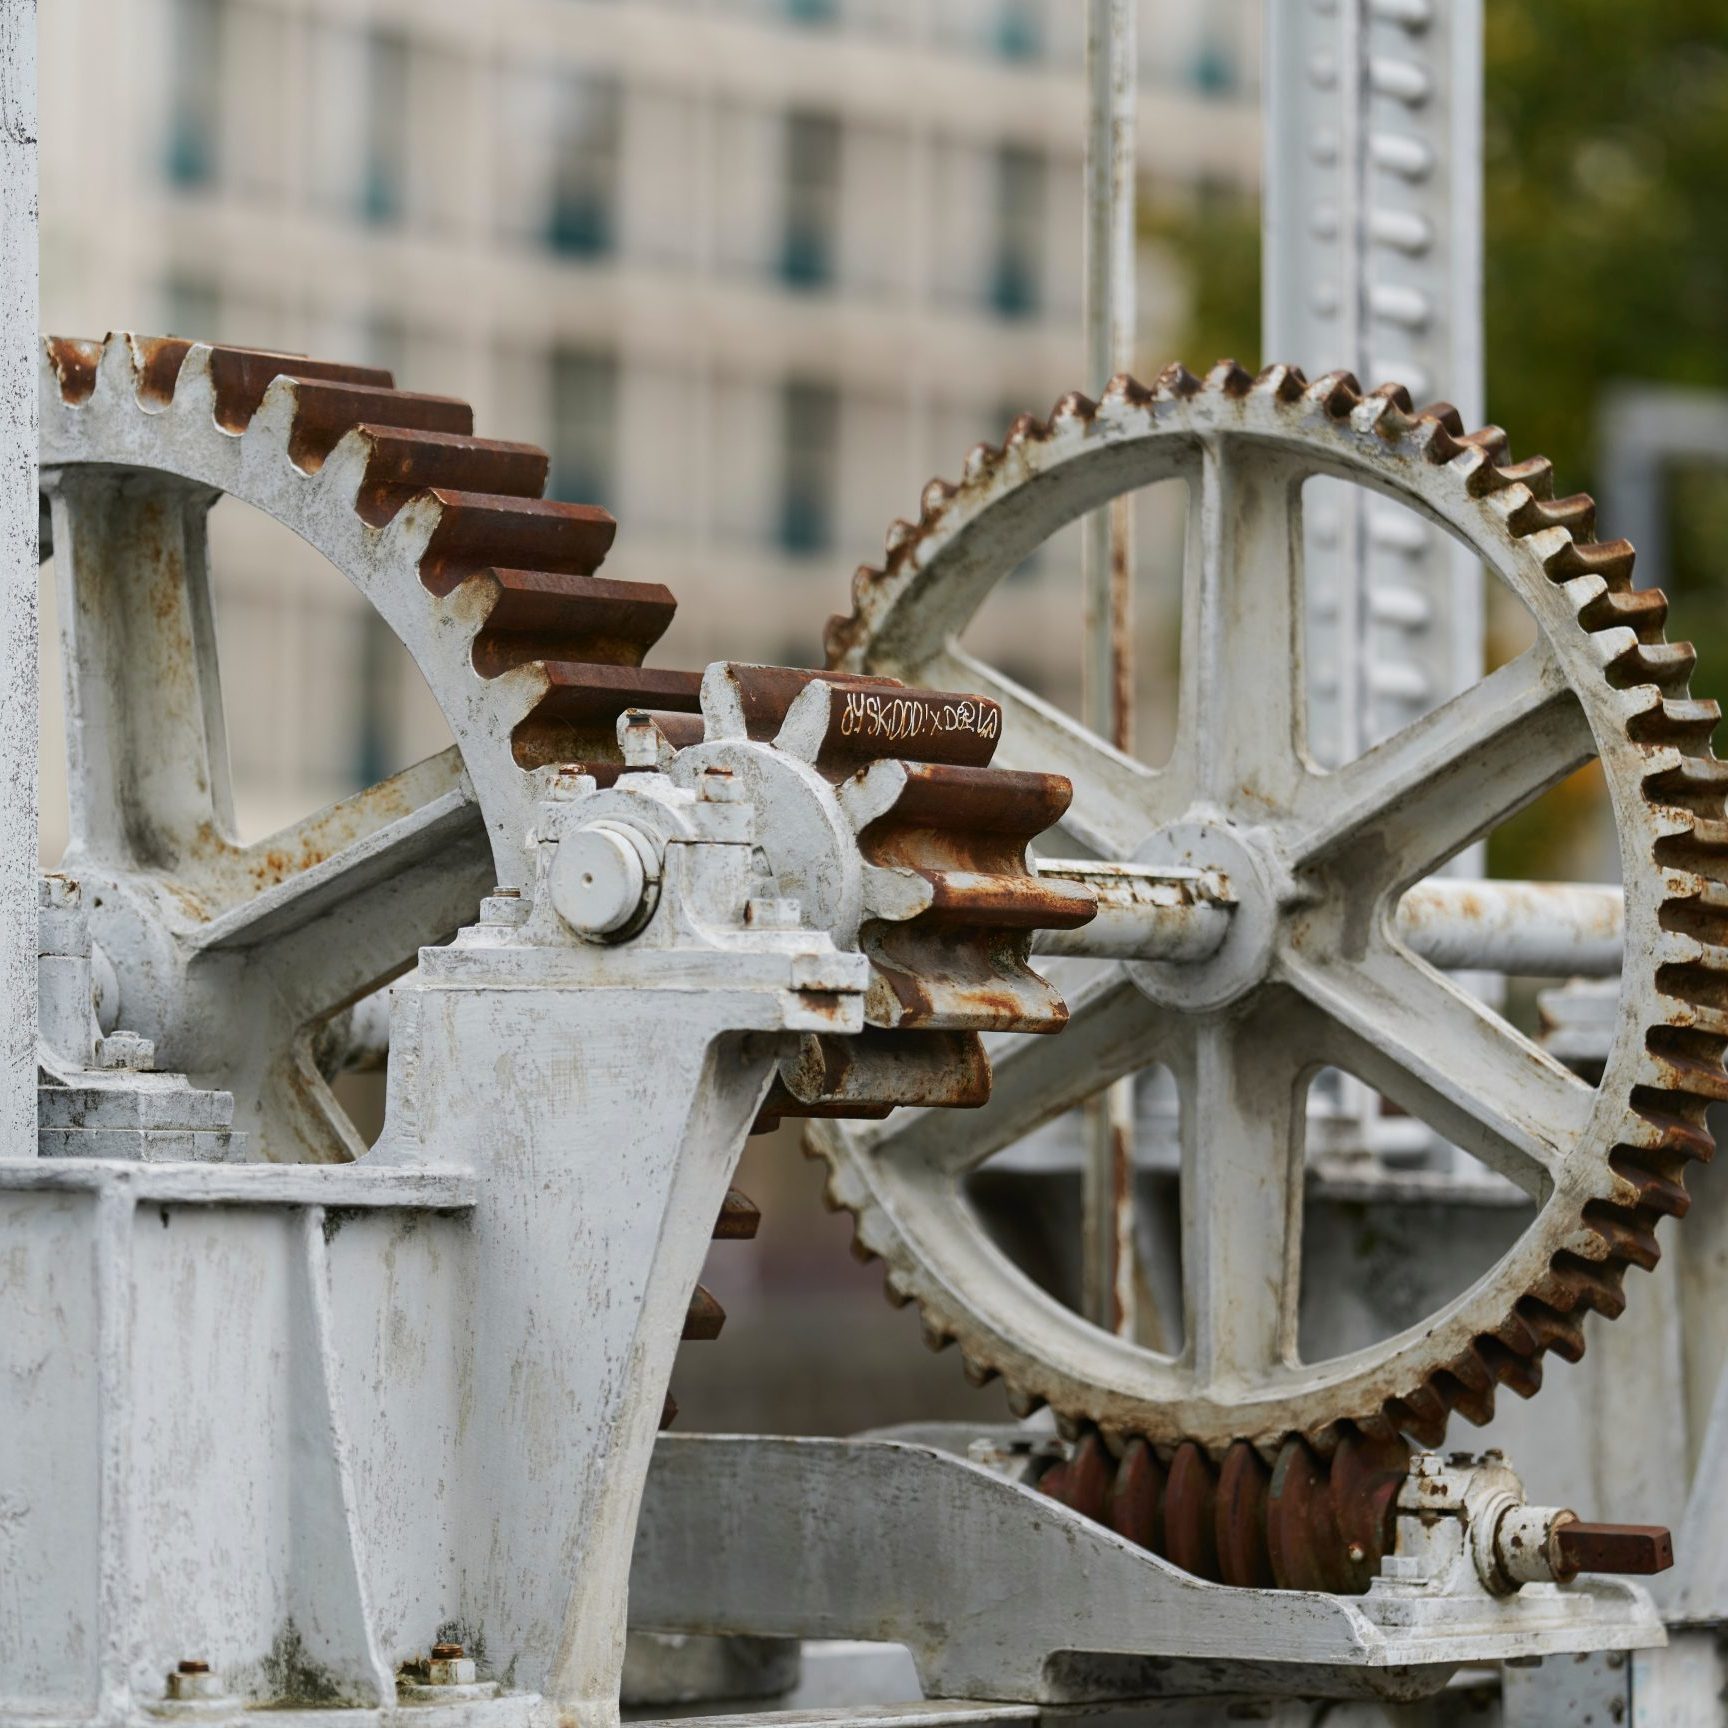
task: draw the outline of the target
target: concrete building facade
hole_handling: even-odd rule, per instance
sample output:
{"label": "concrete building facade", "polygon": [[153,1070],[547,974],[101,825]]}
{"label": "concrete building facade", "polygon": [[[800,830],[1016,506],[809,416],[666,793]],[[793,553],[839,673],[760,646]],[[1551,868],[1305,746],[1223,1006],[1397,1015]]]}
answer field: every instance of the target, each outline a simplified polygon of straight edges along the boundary
{"label": "concrete building facade", "polygon": [[[556,495],[604,503],[622,524],[607,574],[668,583],[682,607],[658,661],[694,665],[722,654],[808,662],[857,562],[875,557],[887,522],[914,509],[924,481],[1083,379],[1080,316],[1083,5],[1064,0],[56,0],[41,17],[43,321],[54,332],[151,329],[385,364],[405,387],[471,399],[481,433],[547,445]],[[314,567],[269,526],[217,513],[214,538],[229,723],[243,821],[258,831],[440,745],[439,723],[405,658],[333,572]],[[1174,197],[1251,185],[1258,171],[1257,10],[1249,0],[1142,0],[1142,166],[1149,183]],[[1076,695],[1080,609],[1072,548],[1055,548],[981,620],[981,646],[1060,700]],[[1157,366],[1180,312],[1179,276],[1151,249],[1142,266],[1142,362]],[[1147,558],[1170,545],[1172,506],[1147,507]]]}

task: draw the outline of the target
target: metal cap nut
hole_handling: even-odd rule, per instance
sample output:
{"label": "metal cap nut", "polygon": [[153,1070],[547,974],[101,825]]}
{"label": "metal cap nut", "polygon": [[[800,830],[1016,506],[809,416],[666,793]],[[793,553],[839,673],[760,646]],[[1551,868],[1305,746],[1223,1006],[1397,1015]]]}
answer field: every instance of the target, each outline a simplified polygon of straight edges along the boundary
{"label": "metal cap nut", "polygon": [[580,935],[600,939],[626,933],[647,907],[650,885],[647,867],[637,840],[620,825],[601,822],[580,829],[562,839],[550,871],[550,893],[553,906],[567,925]]}

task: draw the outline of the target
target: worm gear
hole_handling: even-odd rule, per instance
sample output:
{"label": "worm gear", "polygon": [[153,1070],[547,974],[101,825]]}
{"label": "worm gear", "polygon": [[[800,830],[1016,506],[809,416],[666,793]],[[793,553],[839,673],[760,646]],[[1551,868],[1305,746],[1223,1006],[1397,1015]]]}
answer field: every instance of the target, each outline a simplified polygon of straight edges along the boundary
{"label": "worm gear", "polygon": [[[1034,757],[1075,782],[1064,831],[1095,858],[1224,871],[1237,898],[1227,938],[1197,964],[1111,961],[1068,992],[1071,1021],[1061,1040],[997,1049],[991,1102],[964,1119],[906,1111],[878,1124],[815,1123],[806,1143],[830,1165],[830,1197],[855,1213],[859,1247],[884,1259],[890,1296],[919,1304],[932,1343],[958,1342],[972,1379],[1002,1378],[1019,1413],[1046,1404],[1098,1446],[1051,1485],[1090,1504],[1107,1457],[1117,1484],[1131,1456],[1169,1472],[1186,1444],[1215,1489],[1242,1441],[1267,1471],[1289,1455],[1333,1470],[1343,1447],[1438,1443],[1452,1411],[1485,1422],[1499,1385],[1533,1394],[1546,1351],[1577,1358],[1585,1313],[1619,1314],[1625,1270],[1655,1264],[1659,1220],[1685,1212],[1684,1168],[1712,1151],[1704,1111],[1728,1096],[1722,978],[1728,959],[1728,772],[1710,753],[1717,707],[1688,695],[1691,648],[1663,641],[1664,598],[1633,586],[1633,548],[1597,538],[1588,497],[1556,498],[1546,459],[1513,460],[1498,428],[1468,432],[1446,405],[1417,412],[1398,386],[1365,393],[1345,374],[1313,381],[1282,365],[1251,377],[1227,361],[1202,381],[1172,367],[1149,389],[1119,377],[1098,403],[1070,395],[1044,424],[1022,416],[1002,447],[973,450],[960,485],[931,484],[919,520],[892,528],[883,567],[858,573],[852,614],[829,627],[833,666],[977,690],[1003,706],[1005,761]],[[1366,486],[1436,522],[1488,566],[1535,620],[1535,646],[1356,761],[1322,774],[1302,748],[1301,482],[1316,473]],[[1344,1357],[1303,1362],[1296,1337],[1304,1084],[1327,1065],[1354,1073],[1522,1189],[1535,1218],[1497,1265],[1419,1325]],[[1579,1079],[1400,943],[1391,916],[1403,891],[1589,760],[1600,759],[1620,844],[1627,921],[1619,1023],[1599,1085]],[[1181,1101],[1184,1344],[1163,1354],[1090,1326],[1027,1278],[988,1238],[962,1195],[963,1178],[999,1150],[1121,1077],[1157,1061],[1172,1069]],[[1179,477],[1189,485],[1177,741],[1170,765],[1156,772],[1116,751],[961,650],[957,638],[993,586],[1062,525],[1139,486]]]}

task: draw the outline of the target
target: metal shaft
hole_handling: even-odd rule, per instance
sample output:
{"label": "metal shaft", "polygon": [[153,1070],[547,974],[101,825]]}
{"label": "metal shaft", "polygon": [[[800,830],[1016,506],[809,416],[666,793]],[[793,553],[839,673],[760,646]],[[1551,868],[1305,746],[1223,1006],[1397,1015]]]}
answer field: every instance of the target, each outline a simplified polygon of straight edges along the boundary
{"label": "metal shaft", "polygon": [[[1624,899],[1619,887],[1593,885],[1432,879],[1413,887],[1399,901],[1394,920],[1397,936],[1415,953],[1440,969],[1554,977],[1611,977],[1620,970],[1624,938]],[[1096,918],[1075,930],[1041,930],[1034,936],[1035,953],[1194,964],[1211,958],[1226,937],[1233,900],[1226,880],[1214,872],[1065,860],[1040,860],[1040,876],[1086,884],[1099,902]]]}
{"label": "metal shaft", "polygon": [[[1089,110],[1085,160],[1085,332],[1089,386],[1100,391],[1113,374],[1132,368],[1134,335],[1136,0],[1088,0],[1087,58]],[[1110,1087],[1092,1107],[1084,1187],[1083,1278],[1085,1311],[1096,1323],[1128,1336],[1135,1332],[1132,1195],[1133,1082],[1127,1078]],[[1122,496],[1088,518],[1083,527],[1082,572],[1085,607],[1083,714],[1087,725],[1120,748],[1131,749],[1133,724],[1131,499]]]}

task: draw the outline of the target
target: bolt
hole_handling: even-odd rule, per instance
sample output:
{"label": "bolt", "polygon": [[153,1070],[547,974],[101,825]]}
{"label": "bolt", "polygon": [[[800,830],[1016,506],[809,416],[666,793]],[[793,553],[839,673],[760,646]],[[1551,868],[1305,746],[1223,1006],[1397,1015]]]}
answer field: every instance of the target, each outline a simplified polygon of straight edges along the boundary
{"label": "bolt", "polygon": [[72,878],[56,872],[39,876],[39,910],[67,910],[77,908],[81,903],[81,891],[78,882]]}
{"label": "bolt", "polygon": [[459,1643],[441,1642],[433,1645],[427,1668],[427,1684],[435,1686],[467,1686],[476,1683],[476,1663],[465,1656],[464,1647]]}
{"label": "bolt", "polygon": [[700,801],[712,803],[733,803],[743,801],[744,790],[729,768],[709,767],[702,771],[698,781],[697,794]]}
{"label": "bolt", "polygon": [[147,1072],[154,1069],[155,1053],[153,1041],[131,1031],[116,1031],[97,1041],[96,1050],[97,1066],[102,1069]]}
{"label": "bolt", "polygon": [[560,802],[572,801],[595,789],[595,781],[577,764],[566,764],[546,771],[541,791],[542,798],[547,801]]}
{"label": "bolt", "polygon": [[746,901],[744,921],[747,926],[764,930],[789,930],[799,928],[801,906],[799,900],[767,897],[753,897]]}
{"label": "bolt", "polygon": [[639,710],[627,710],[619,728],[619,741],[625,764],[628,768],[653,770],[660,766],[660,733],[657,725],[649,713]]}
{"label": "bolt", "polygon": [[213,1673],[208,1662],[196,1658],[179,1661],[176,1668],[167,1678],[167,1696],[173,1701],[190,1701],[218,1699],[226,1695],[221,1677]]}

